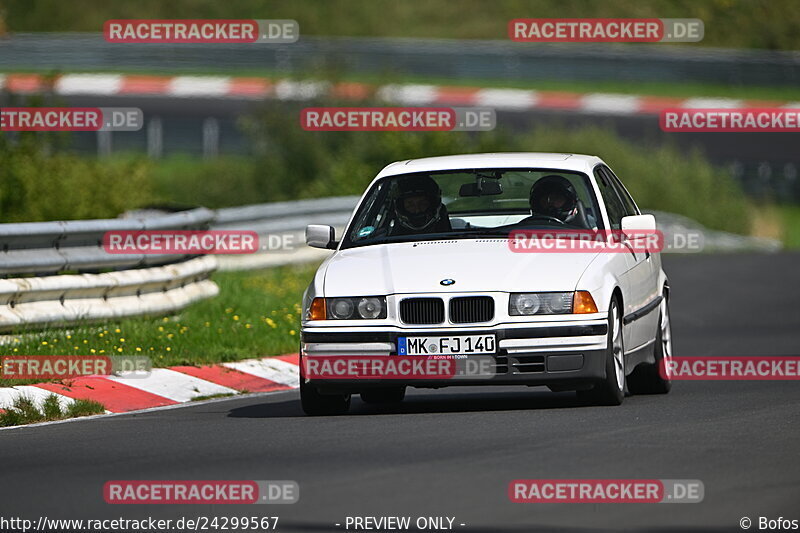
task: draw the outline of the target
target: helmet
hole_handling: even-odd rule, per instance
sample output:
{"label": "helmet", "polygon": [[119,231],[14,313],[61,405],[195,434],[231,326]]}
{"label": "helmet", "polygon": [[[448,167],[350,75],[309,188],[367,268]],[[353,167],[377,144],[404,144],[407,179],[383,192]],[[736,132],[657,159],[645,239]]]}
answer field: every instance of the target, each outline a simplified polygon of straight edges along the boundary
{"label": "helmet", "polygon": [[401,178],[398,184],[398,190],[394,200],[395,213],[400,224],[412,230],[421,230],[429,227],[440,219],[442,206],[441,199],[441,190],[436,182],[429,175],[415,175]]}
{"label": "helmet", "polygon": [[562,176],[554,175],[548,175],[538,180],[531,188],[529,199],[532,215],[543,215],[553,217],[566,222],[575,216],[578,200],[575,188],[571,182]]}

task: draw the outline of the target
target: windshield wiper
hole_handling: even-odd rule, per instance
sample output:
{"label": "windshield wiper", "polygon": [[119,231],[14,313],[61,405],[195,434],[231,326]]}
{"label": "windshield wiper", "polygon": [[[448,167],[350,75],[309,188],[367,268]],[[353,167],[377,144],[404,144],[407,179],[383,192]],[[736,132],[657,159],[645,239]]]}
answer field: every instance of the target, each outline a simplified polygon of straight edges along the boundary
{"label": "windshield wiper", "polygon": [[461,237],[480,237],[489,236],[508,237],[510,230],[486,229],[484,230],[461,231],[457,232],[444,234],[448,237],[458,238]]}

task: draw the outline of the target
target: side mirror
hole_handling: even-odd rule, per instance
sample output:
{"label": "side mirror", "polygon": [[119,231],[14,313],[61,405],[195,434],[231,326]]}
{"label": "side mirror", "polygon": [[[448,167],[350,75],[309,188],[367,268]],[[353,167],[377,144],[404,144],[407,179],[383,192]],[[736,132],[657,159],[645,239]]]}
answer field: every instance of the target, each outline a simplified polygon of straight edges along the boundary
{"label": "side mirror", "polygon": [[632,239],[645,236],[656,232],[656,224],[655,217],[650,214],[643,214],[645,215],[626,216],[621,219],[621,229],[623,234],[627,237]]}
{"label": "side mirror", "polygon": [[332,226],[324,225],[308,225],[305,232],[306,240],[306,244],[311,247],[326,249],[335,249],[339,243],[335,239],[335,231]]}

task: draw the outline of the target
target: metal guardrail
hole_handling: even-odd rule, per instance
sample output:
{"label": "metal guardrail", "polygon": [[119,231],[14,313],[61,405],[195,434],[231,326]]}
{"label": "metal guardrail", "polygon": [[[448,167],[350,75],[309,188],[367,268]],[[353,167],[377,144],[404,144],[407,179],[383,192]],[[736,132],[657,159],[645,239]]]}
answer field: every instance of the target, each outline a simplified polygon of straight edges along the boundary
{"label": "metal guardrail", "polygon": [[[217,295],[218,288],[208,277],[218,266],[215,258],[165,254],[150,255],[136,254],[108,254],[102,246],[103,236],[107,231],[168,230],[205,230],[216,215],[212,210],[200,208],[188,211],[150,217],[12,224],[0,224],[0,277],[23,274],[28,276],[0,280],[0,332],[99,321],[137,315],[162,314],[176,311],[195,301]],[[53,275],[72,271],[78,274]]]}
{"label": "metal guardrail", "polygon": [[282,231],[299,230],[304,230],[307,224],[324,223],[331,225],[344,225],[348,220],[350,215],[358,201],[359,196],[347,196],[260,204],[231,208],[218,209],[212,225],[213,229],[226,230],[251,230],[263,235]]}
{"label": "metal guardrail", "polygon": [[[223,209],[219,209],[212,229],[229,230],[249,230],[258,232],[262,248],[259,253],[244,255],[221,255],[217,257],[220,270],[248,270],[323,259],[331,252],[305,246],[304,237],[305,227],[310,224],[323,224],[332,225],[342,232],[360,198],[356,196],[349,196],[263,204]],[[275,250],[270,245],[269,239],[278,235],[289,244],[285,249],[279,246]]]}
{"label": "metal guardrail", "polygon": [[[39,273],[52,274],[66,270],[74,270],[82,273],[0,279],[0,333],[39,328],[118,319],[125,317],[173,313],[198,300],[215,296],[219,289],[208,277],[216,270],[241,270],[320,260],[331,252],[305,246],[303,235],[306,225],[318,223],[344,227],[359,199],[353,196],[252,205],[213,211],[204,208],[172,214],[136,212],[133,217],[109,220],[57,222],[0,225],[0,273]],[[290,237],[289,246],[271,249],[267,246],[255,254],[192,257],[163,255],[151,256],[107,254],[102,247],[102,234],[108,230],[207,229],[220,230],[245,230],[258,232],[262,243],[275,236]],[[778,251],[781,245],[776,241],[707,230],[690,219],[667,213],[656,212],[659,227],[671,242],[674,234],[701,233],[705,251]],[[94,273],[106,269],[112,272]]]}
{"label": "metal guardrail", "polygon": [[[303,232],[307,224],[322,223],[344,226],[359,197],[341,197],[254,205],[212,211],[205,208],[173,213],[139,211],[118,219],[10,224],[0,224],[0,279],[0,301],[0,333],[118,319],[131,316],[171,314],[198,300],[215,296],[219,292],[216,284],[208,278],[217,269],[233,270],[252,269],[320,259],[330,252],[308,248],[304,244]],[[206,229],[256,231],[263,240],[275,235],[290,236],[288,249],[265,249],[255,254],[235,256],[205,256],[124,254],[108,254],[101,245],[106,231],[170,230],[201,230]],[[23,277],[8,278],[12,275],[27,275]]]}
{"label": "metal guardrail", "polygon": [[224,44],[211,47],[201,44],[118,44],[105,42],[100,33],[16,33],[0,41],[0,69],[56,69],[79,70],[161,69],[172,73],[188,69],[205,69],[215,72],[252,68],[302,74],[317,71],[326,64],[348,72],[385,73],[390,65],[392,73],[448,77],[518,80],[604,80],[672,82],[708,82],[743,85],[795,85],[800,82],[800,55],[796,52],[750,50],[731,50],[694,46],[615,44],[594,43],[590,46],[575,46],[570,43],[517,43],[506,40],[470,40],[326,37],[302,36],[298,42],[284,45],[255,46],[247,44]]}
{"label": "metal guardrail", "polygon": [[194,210],[151,217],[136,218],[11,224],[0,224],[0,277],[12,274],[52,274],[65,271],[92,272],[159,265],[177,262],[188,257],[164,254],[152,255],[107,254],[102,246],[103,236],[107,231],[172,230],[206,229],[215,216],[214,211],[204,208]]}
{"label": "metal guardrail", "polygon": [[207,278],[218,267],[214,256],[204,256],[175,264],[157,267],[97,274],[62,275],[30,278],[20,278],[0,280],[0,333],[22,330],[90,323],[133,316],[172,314],[196,301],[215,296],[219,290],[216,284]]}

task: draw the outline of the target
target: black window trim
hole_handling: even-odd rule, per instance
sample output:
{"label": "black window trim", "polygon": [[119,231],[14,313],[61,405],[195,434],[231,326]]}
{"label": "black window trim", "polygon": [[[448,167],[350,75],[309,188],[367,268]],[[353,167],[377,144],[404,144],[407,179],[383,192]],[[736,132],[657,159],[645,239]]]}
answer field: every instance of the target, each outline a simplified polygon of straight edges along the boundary
{"label": "black window trim", "polygon": [[[609,181],[611,191],[619,202],[624,212],[625,208],[624,203],[620,197],[612,179],[613,173],[610,175],[605,175],[604,169],[609,168],[600,162],[593,167],[593,176],[596,172]],[[603,205],[606,215],[608,228],[613,229],[607,204],[603,197],[602,190],[600,195],[603,200]],[[598,184],[598,189],[600,189],[600,184]],[[595,175],[595,180],[597,180],[597,176]],[[620,228],[621,226],[621,218],[620,220]],[[635,202],[633,206],[636,206]]]}
{"label": "black window trim", "polygon": [[[596,196],[595,191],[591,184],[594,177],[581,170],[572,170],[549,167],[472,167],[470,168],[456,168],[428,171],[408,172],[384,176],[373,182],[363,194],[362,200],[356,208],[342,236],[338,249],[341,250],[373,245],[381,243],[363,244],[354,243],[349,237],[354,225],[363,212],[365,202],[373,188],[390,179],[417,174],[433,175],[460,172],[466,173],[486,170],[497,171],[547,172],[572,174],[580,176],[585,180],[588,192],[599,211],[601,199]],[[598,211],[597,222],[599,230],[603,230],[606,224]],[[431,234],[431,239],[420,239],[417,241],[432,240],[447,240],[440,234]]]}
{"label": "black window trim", "polygon": [[599,165],[604,169],[609,176],[611,182],[624,204],[623,194],[627,198],[634,207],[636,215],[642,215],[640,208],[622,182],[610,168],[606,165]]}

